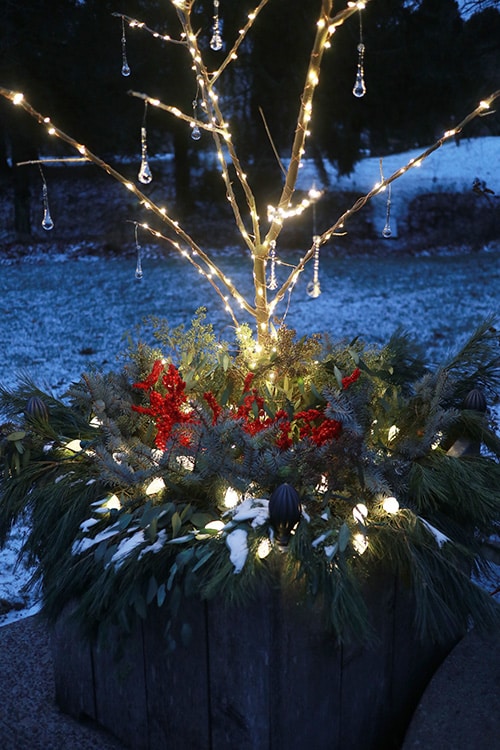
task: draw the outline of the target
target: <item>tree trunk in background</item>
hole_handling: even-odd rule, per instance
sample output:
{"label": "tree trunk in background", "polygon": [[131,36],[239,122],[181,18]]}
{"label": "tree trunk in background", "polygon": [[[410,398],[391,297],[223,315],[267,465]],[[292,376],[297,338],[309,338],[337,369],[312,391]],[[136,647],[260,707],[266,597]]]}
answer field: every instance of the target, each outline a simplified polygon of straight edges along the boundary
{"label": "tree trunk in background", "polygon": [[20,162],[37,159],[38,155],[36,150],[31,143],[26,140],[23,136],[11,131],[10,137],[11,141],[12,167],[12,181],[14,193],[14,223],[16,234],[18,239],[25,239],[31,236],[31,185],[34,166],[15,166]]}

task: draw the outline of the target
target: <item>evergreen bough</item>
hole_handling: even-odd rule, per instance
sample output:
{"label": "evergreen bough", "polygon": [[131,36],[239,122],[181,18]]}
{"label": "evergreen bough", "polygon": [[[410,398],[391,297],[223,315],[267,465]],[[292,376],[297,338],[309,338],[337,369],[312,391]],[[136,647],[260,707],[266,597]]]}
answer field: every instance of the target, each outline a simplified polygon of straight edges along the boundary
{"label": "evergreen bough", "polygon": [[[112,373],[88,372],[60,399],[42,391],[24,375],[15,388],[0,387],[0,408],[9,421],[1,427],[0,542],[19,518],[29,518],[30,533],[24,548],[43,582],[44,612],[55,619],[70,601],[89,635],[108,623],[130,630],[136,617],[146,618],[151,607],[170,607],[172,643],[185,596],[218,597],[244,603],[263,586],[299,586],[306,601],[320,602],[337,639],[369,637],[371,622],[364,596],[372,573],[381,568],[395,573],[415,599],[415,625],[420,635],[441,639],[471,624],[486,628],[499,622],[499,605],[474,579],[489,572],[482,551],[482,541],[499,528],[500,444],[492,415],[462,408],[465,395],[478,386],[491,404],[500,382],[499,336],[492,320],[485,321],[451,360],[436,368],[427,365],[414,339],[399,330],[384,347],[367,346],[361,341],[333,343],[321,335],[297,340],[292,330],[277,330],[272,350],[258,353],[249,330],[239,330],[235,346],[217,340],[201,311],[190,329],[170,329],[166,321],[152,320],[157,346],[132,341],[122,369]],[[300,495],[302,517],[285,549],[277,543],[267,506],[271,492],[283,482],[292,485]],[[239,492],[239,504],[227,509],[223,498],[228,487]],[[395,495],[400,510],[387,512],[383,500]],[[25,405],[34,396],[44,402],[33,415]],[[457,454],[451,449],[459,438],[473,449]],[[158,449],[158,434],[167,419],[166,445]],[[234,552],[236,539],[245,549]],[[161,404],[162,416],[150,405]]]}

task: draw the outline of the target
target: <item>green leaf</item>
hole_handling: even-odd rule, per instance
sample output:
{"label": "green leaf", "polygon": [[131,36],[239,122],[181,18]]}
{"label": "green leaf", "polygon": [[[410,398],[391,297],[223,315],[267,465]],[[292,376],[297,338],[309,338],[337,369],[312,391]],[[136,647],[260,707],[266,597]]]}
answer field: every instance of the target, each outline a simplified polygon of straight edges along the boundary
{"label": "green leaf", "polygon": [[167,581],[166,588],[170,591],[172,588],[173,581],[176,573],[178,569],[177,563],[173,563],[173,564],[170,570],[170,574]]}
{"label": "green leaf", "polygon": [[351,536],[349,526],[345,523],[343,523],[339,530],[338,539],[338,547],[340,552],[344,552],[348,545]]}
{"label": "green leaf", "polygon": [[146,596],[146,600],[147,604],[150,604],[158,593],[158,585],[154,574],[149,580],[147,592]]}
{"label": "green leaf", "polygon": [[152,518],[150,525],[143,531],[148,540],[153,543],[156,539],[158,531],[158,518]]}
{"label": "green leaf", "polygon": [[11,433],[7,436],[7,440],[14,442],[24,439],[26,436],[26,432],[24,431],[17,431],[12,433]]}
{"label": "green leaf", "polygon": [[165,601],[166,597],[166,588],[164,583],[162,583],[158,588],[156,597],[157,599],[157,605],[158,607],[162,607]]}
{"label": "green leaf", "polygon": [[351,348],[349,348],[349,352],[353,360],[353,362],[357,365],[359,365],[360,359],[358,352]]}
{"label": "green leaf", "polygon": [[126,529],[130,524],[132,520],[133,516],[133,515],[129,513],[125,513],[119,516],[118,523],[119,529],[122,531]]}
{"label": "green leaf", "polygon": [[340,389],[344,388],[343,387],[342,382],[342,374],[338,367],[334,365],[334,374],[337,381],[337,383]]}
{"label": "green leaf", "polygon": [[180,529],[182,525],[182,521],[180,516],[178,512],[176,511],[173,515],[171,520],[172,530],[172,537],[174,538],[177,536]]}
{"label": "green leaf", "polygon": [[190,519],[194,527],[198,529],[205,527],[205,525],[214,519],[212,514],[197,512],[192,515]]}

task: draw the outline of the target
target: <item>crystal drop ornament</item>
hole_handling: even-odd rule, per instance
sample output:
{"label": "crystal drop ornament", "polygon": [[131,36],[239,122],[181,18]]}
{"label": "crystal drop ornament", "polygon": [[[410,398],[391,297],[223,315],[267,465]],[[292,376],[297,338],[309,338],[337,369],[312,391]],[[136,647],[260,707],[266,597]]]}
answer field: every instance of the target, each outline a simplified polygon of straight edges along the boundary
{"label": "crystal drop ornament", "polygon": [[142,159],[141,166],[138,175],[138,180],[143,184],[149,184],[153,178],[151,170],[148,163],[147,159]]}
{"label": "crystal drop ornament", "polygon": [[223,47],[223,41],[218,26],[214,30],[213,34],[210,41],[210,48],[214,51],[220,51]]}
{"label": "crystal drop ornament", "polygon": [[141,129],[141,162],[140,169],[138,175],[138,180],[143,184],[148,184],[152,181],[153,177],[148,161],[147,144],[147,133],[146,128],[144,125]]}
{"label": "crystal drop ornament", "polygon": [[47,186],[44,181],[42,188],[43,212],[43,217],[41,225],[44,230],[49,231],[53,229],[54,225],[50,212],[48,201],[48,195]]}
{"label": "crystal drop ornament", "polygon": [[196,125],[194,125],[191,130],[191,136],[192,140],[196,141],[200,140],[201,136],[201,132],[200,128]]}
{"label": "crystal drop ornament", "polygon": [[44,230],[49,231],[53,229],[54,225],[54,223],[51,217],[50,212],[48,208],[47,207],[44,211],[43,219],[41,225]]}
{"label": "crystal drop ornament", "polygon": [[321,293],[320,285],[319,282],[315,281],[310,281],[307,286],[307,295],[314,299],[319,297]]}

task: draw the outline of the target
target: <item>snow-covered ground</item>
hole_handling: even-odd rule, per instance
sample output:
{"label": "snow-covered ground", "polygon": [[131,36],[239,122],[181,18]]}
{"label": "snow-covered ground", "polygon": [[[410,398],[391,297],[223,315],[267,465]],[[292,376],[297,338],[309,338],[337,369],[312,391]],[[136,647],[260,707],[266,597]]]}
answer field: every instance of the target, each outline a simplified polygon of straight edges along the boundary
{"label": "snow-covered ground", "polygon": [[[46,383],[58,394],[89,365],[89,357],[102,367],[113,366],[115,355],[123,348],[122,335],[147,314],[166,315],[172,324],[185,323],[205,298],[203,281],[185,281],[174,263],[163,261],[163,276],[159,281],[160,266],[145,262],[143,283],[134,282],[134,267],[126,268],[125,281],[120,276],[125,261],[84,258],[70,246],[63,258],[54,255],[3,266],[0,278],[0,336],[5,345],[0,366],[0,381],[8,385],[26,367],[40,385]],[[500,312],[499,244],[476,253],[469,263],[459,258],[433,261],[434,265],[400,266],[398,284],[394,259],[379,258],[370,265],[348,267],[332,261],[331,276],[328,263],[322,265],[322,296],[312,301],[305,292],[306,279],[292,298],[289,325],[322,331],[330,328],[340,337],[346,335],[385,338],[400,324],[425,341],[432,354],[455,347],[462,335],[470,331],[470,320]],[[394,231],[408,201],[420,192],[469,192],[476,177],[491,191],[492,210],[500,210],[500,136],[461,141],[458,147],[452,140],[393,184],[391,199],[391,223]],[[0,552],[0,626],[36,611],[38,595],[22,591],[32,572],[16,559],[26,529],[22,524],[14,529],[6,546]],[[329,179],[337,188],[365,194],[381,179],[379,157],[362,160],[350,176],[339,178],[332,173]],[[404,154],[392,155],[382,160],[385,178],[420,155],[420,149]],[[306,162],[300,173],[299,188],[323,187],[313,165]],[[374,225],[384,226],[387,195],[381,194],[373,200]],[[370,276],[380,278],[378,292],[370,286]],[[224,325],[216,309],[215,318],[221,331]]]}

